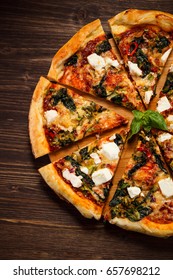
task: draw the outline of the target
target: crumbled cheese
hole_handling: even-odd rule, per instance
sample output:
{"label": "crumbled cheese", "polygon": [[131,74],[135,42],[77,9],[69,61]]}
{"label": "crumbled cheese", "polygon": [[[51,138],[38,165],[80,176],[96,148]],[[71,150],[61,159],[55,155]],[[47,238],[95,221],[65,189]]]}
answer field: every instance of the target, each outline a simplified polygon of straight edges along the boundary
{"label": "crumbled cheese", "polygon": [[162,54],[161,61],[164,65],[166,61],[167,61],[168,57],[172,50],[172,48],[168,49],[163,55]]}
{"label": "crumbled cheese", "polygon": [[81,166],[80,169],[83,173],[88,174],[89,172],[88,168],[83,166]]}
{"label": "crumbled cheese", "polygon": [[131,61],[128,61],[128,66],[131,74],[134,75],[141,76],[142,75],[142,71],[138,66],[136,63],[132,63]]}
{"label": "crumbled cheese", "polygon": [[173,115],[170,115],[165,119],[169,122],[173,122]]}
{"label": "crumbled cheese", "polygon": [[163,96],[163,97],[159,99],[157,106],[157,110],[159,113],[169,109],[171,108],[171,104],[170,103],[166,96]]}
{"label": "crumbled cheese", "polygon": [[95,164],[97,164],[101,163],[101,160],[98,154],[96,153],[92,153],[91,152],[90,157],[94,159]]}
{"label": "crumbled cheese", "polygon": [[78,188],[82,186],[82,176],[77,176],[73,173],[71,173],[66,167],[62,172],[63,177],[71,183],[73,187]]}
{"label": "crumbled cheese", "polygon": [[128,187],[127,190],[130,197],[130,198],[134,198],[138,196],[141,192],[141,189],[139,187],[133,186],[135,187]]}
{"label": "crumbled cheese", "polygon": [[106,64],[104,58],[100,56],[95,53],[90,54],[87,58],[88,62],[95,70],[100,71],[106,66]]}
{"label": "crumbled cheese", "polygon": [[173,196],[173,182],[171,178],[169,177],[165,178],[167,179],[163,179],[158,182],[160,188],[163,195],[167,198]]}
{"label": "crumbled cheese", "polygon": [[159,142],[163,142],[172,138],[172,135],[168,133],[161,133],[163,134],[159,135],[158,140]]}
{"label": "crumbled cheese", "polygon": [[93,180],[96,186],[100,185],[107,182],[112,179],[113,175],[111,171],[107,168],[102,168],[104,169],[100,169],[94,172],[93,172],[92,176],[92,180]]}
{"label": "crumbled cheese", "polygon": [[52,123],[58,116],[58,114],[56,110],[49,110],[44,113],[44,117],[45,117],[48,124]]}
{"label": "crumbled cheese", "polygon": [[110,65],[116,68],[119,68],[120,66],[119,62],[117,61],[119,60],[112,60],[111,58],[107,57],[104,58],[106,65],[110,66],[108,65]]}
{"label": "crumbled cheese", "polygon": [[153,94],[153,91],[151,90],[149,90],[145,92],[145,100],[144,100],[147,105],[148,105]]}
{"label": "crumbled cheese", "polygon": [[106,142],[108,143],[103,143],[102,146],[102,150],[101,148],[100,153],[106,157],[106,158],[110,160],[114,160],[119,158],[119,154],[120,150],[118,146],[115,142]]}

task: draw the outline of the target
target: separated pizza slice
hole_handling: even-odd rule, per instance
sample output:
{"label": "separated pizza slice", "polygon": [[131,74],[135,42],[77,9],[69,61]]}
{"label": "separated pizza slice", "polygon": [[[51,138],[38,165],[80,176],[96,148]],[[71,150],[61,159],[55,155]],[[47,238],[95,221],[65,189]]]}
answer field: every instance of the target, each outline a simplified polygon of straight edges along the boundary
{"label": "separated pizza slice", "polygon": [[167,125],[168,131],[172,133],[173,131],[173,64],[171,64],[168,71],[164,85],[160,93],[156,108],[156,109],[164,118]]}
{"label": "separated pizza slice", "polygon": [[108,21],[114,38],[116,42],[122,57],[129,72],[129,73],[134,81],[143,101],[147,107],[155,93],[156,87],[164,66],[172,50],[173,44],[173,15],[159,11],[129,9],[118,14]]}
{"label": "separated pizza slice", "polygon": [[147,135],[141,131],[137,145],[135,150],[126,167],[123,175],[117,186],[113,196],[110,200],[109,205],[109,211],[105,214],[105,218],[107,218],[111,224],[115,224],[125,229],[141,232],[147,234],[161,237],[173,235],[173,180],[171,178],[154,137],[149,134]]}
{"label": "separated pizza slice", "polygon": [[89,135],[102,132],[128,123],[127,119],[112,111],[92,101],[86,99],[75,92],[74,90],[68,89],[56,83],[50,81],[43,77],[41,77],[37,85],[32,98],[29,115],[29,130],[33,153],[34,153],[35,157],[39,157],[53,151],[56,151],[63,147],[81,139]]}
{"label": "separated pizza slice", "polygon": [[39,171],[47,183],[58,195],[71,203],[79,210],[81,214],[88,218],[100,219],[105,201],[109,192],[110,185],[116,169],[123,147],[127,133],[126,129],[115,134],[96,140],[83,148],[52,163],[39,169]]}
{"label": "separated pizza slice", "polygon": [[88,24],[80,29],[55,55],[52,61],[48,76],[56,80],[65,85],[68,85],[84,92],[109,100],[116,104],[124,106],[130,110],[137,108],[141,110],[143,106],[140,97],[124,69],[121,63],[118,59],[104,32],[99,19]]}

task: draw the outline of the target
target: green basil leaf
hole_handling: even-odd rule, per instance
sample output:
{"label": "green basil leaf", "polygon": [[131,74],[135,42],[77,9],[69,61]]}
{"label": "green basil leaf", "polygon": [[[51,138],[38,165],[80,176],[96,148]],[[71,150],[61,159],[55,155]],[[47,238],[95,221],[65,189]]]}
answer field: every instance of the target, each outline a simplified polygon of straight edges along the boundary
{"label": "green basil leaf", "polygon": [[142,121],[138,121],[138,120],[134,118],[131,124],[130,130],[130,134],[128,138],[129,139],[134,135],[138,133],[140,130],[142,125]]}

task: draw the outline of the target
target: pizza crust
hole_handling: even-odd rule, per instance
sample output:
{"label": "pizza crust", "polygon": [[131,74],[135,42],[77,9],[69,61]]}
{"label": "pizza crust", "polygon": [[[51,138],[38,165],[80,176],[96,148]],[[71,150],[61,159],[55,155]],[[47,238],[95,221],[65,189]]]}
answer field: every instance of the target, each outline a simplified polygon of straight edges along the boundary
{"label": "pizza crust", "polygon": [[101,23],[99,19],[96,20],[86,25],[79,30],[64,46],[60,48],[53,58],[48,74],[48,77],[58,80],[62,77],[64,69],[64,64],[66,60],[74,54],[81,48],[89,41],[94,39],[99,36],[105,34],[101,25]]}
{"label": "pizza crust", "polygon": [[45,134],[44,128],[43,117],[42,117],[44,113],[43,110],[43,99],[44,93],[48,87],[49,87],[50,83],[46,78],[42,77],[40,77],[40,79],[34,91],[30,107],[29,114],[29,132],[32,149],[34,156],[37,158],[41,156],[50,152],[49,144],[48,143]]}
{"label": "pizza crust", "polygon": [[127,230],[134,231],[142,233],[153,236],[160,237],[168,237],[173,235],[173,223],[165,224],[154,223],[146,218],[145,218],[138,222],[132,222],[125,218],[123,219],[115,217],[115,218],[110,220],[109,222],[112,224],[114,224],[122,228]]}
{"label": "pizza crust", "polygon": [[90,200],[81,195],[81,197],[75,193],[70,185],[66,183],[62,179],[58,174],[57,171],[52,163],[51,163],[39,169],[39,171],[42,176],[51,189],[61,198],[63,198],[75,206],[82,215],[87,218],[94,218],[98,220],[101,218],[102,211],[102,207],[96,204]]}
{"label": "pizza crust", "polygon": [[112,18],[108,20],[108,22],[112,30],[113,34],[121,34],[121,33],[126,31],[135,26],[140,25],[144,25],[148,24],[155,25],[159,27],[163,30],[169,32],[173,30],[173,15],[165,12],[153,10],[146,10],[130,9],[122,12],[118,14]]}

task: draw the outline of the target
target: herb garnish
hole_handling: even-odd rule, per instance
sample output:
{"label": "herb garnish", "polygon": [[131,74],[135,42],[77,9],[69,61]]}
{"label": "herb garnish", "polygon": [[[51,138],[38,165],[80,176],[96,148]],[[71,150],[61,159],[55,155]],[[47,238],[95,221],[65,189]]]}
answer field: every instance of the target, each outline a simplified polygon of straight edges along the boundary
{"label": "herb garnish", "polygon": [[134,119],[133,119],[131,124],[130,131],[129,139],[134,135],[138,133],[141,129],[143,129],[147,132],[148,132],[153,128],[155,128],[163,130],[167,130],[167,127],[165,121],[163,117],[160,113],[150,110],[143,112],[137,110],[133,110],[132,112],[134,115]]}

